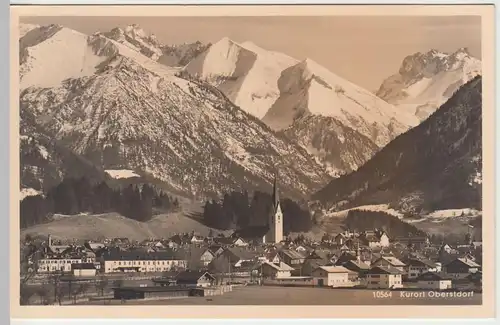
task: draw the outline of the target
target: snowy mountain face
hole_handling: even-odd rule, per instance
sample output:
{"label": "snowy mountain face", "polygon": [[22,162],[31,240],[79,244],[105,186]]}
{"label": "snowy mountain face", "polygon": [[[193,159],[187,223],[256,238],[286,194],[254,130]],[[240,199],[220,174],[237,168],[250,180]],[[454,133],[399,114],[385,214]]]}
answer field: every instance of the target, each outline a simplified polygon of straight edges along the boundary
{"label": "snowy mountain face", "polygon": [[451,54],[446,54],[436,50],[432,50],[426,53],[417,53],[409,56],[404,59],[398,73],[386,79],[382,84],[376,94],[381,98],[397,106],[406,111],[416,115],[420,120],[424,120],[449,98],[457,89],[470,80],[481,73],[481,61],[471,56],[466,48],[462,48]]}
{"label": "snowy mountain face", "polygon": [[310,59],[306,59],[284,71],[278,81],[278,85],[281,96],[273,105],[262,120],[274,129],[280,130],[291,126],[296,118],[306,115],[315,115],[335,118],[346,126],[356,130],[370,139],[379,146],[383,146],[396,136],[405,131],[411,126],[415,126],[419,122],[414,117],[399,111],[394,107],[367,91],[337,76]]}
{"label": "snowy mountain face", "polygon": [[[50,137],[57,140],[67,148],[104,170],[129,170],[161,181],[176,192],[188,195],[212,195],[237,188],[269,190],[276,164],[280,164],[280,183],[285,195],[294,198],[301,198],[330,180],[320,166],[300,146],[271,130],[262,122],[241,110],[228,100],[222,92],[208,84],[186,80],[175,76],[175,71],[143,55],[118,41],[110,39],[101,34],[89,36],[58,26],[30,31],[20,40],[22,55],[20,110],[32,115],[40,128]],[[71,61],[66,64],[62,58]]]}
{"label": "snowy mountain face", "polygon": [[419,122],[415,117],[397,110],[391,105],[365,90],[335,75],[311,60],[307,59],[283,71],[278,82],[280,96],[265,115],[263,121],[275,130],[284,130],[288,137],[300,143],[325,166],[333,177],[355,170],[369,159],[377,151],[398,135]]}
{"label": "snowy mountain face", "polygon": [[189,63],[184,70],[189,75],[206,81],[220,90],[235,104],[250,114],[258,118],[263,117],[279,96],[277,82],[283,70],[296,63],[296,60],[283,54],[262,49],[252,43],[248,42],[239,44],[227,38],[223,38]]}
{"label": "snowy mountain face", "polygon": [[[386,144],[396,136],[419,122],[415,117],[400,111],[367,91],[333,74],[310,59],[301,62],[283,54],[262,49],[249,42],[239,44],[225,37],[215,44],[185,67],[184,72],[199,79],[205,80],[220,90],[234,103],[250,114],[260,119],[274,130],[279,131],[300,144],[324,166],[332,176],[351,171],[366,161],[375,151],[374,144],[379,148]],[[343,143],[344,139],[348,139],[346,145],[334,145]],[[356,136],[348,138],[347,134]],[[311,118],[300,119],[307,116]]]}
{"label": "snowy mountain face", "polygon": [[312,196],[325,210],[339,211],[358,206],[382,204],[388,204],[397,210],[409,213],[425,214],[437,210],[470,208],[481,210],[482,130],[482,98],[481,77],[477,76],[459,89],[451,98],[426,120],[416,127],[401,135],[391,142],[358,170],[350,174],[333,180],[324,188]]}
{"label": "snowy mountain face", "polygon": [[195,42],[190,44],[170,45],[161,44],[157,39],[155,35],[147,33],[137,25],[129,25],[123,29],[121,28],[115,28],[110,31],[103,34],[104,36],[128,47],[144,55],[153,60],[170,67],[180,67],[184,66],[194,58],[211,46],[211,44],[203,44],[200,42]]}

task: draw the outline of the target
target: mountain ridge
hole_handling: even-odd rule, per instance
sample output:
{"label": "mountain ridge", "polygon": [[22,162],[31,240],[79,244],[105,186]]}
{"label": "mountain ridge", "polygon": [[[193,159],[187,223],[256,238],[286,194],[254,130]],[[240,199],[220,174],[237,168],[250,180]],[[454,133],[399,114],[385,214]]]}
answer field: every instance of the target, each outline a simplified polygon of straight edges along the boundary
{"label": "mountain ridge", "polygon": [[324,188],[313,195],[312,199],[325,209],[333,211],[368,204],[389,204],[394,208],[404,212],[421,214],[430,211],[445,209],[470,208],[481,209],[481,165],[482,143],[481,86],[482,76],[477,76],[462,87],[444,104],[426,120],[416,127],[399,136],[376,154],[365,164],[356,171],[332,181]]}
{"label": "mountain ridge", "polygon": [[[300,146],[269,129],[264,123],[241,110],[211,86],[176,77],[174,71],[99,34],[86,38],[87,46],[81,51],[91,51],[98,59],[98,64],[86,67],[92,74],[83,76],[73,70],[58,79],[59,85],[42,88],[32,85],[23,88],[20,95],[20,110],[26,110],[35,115],[38,124],[46,130],[49,135],[60,141],[77,154],[81,155],[103,169],[123,169],[140,170],[144,173],[169,183],[175,191],[182,191],[188,195],[214,195],[234,186],[265,188],[270,187],[275,164],[281,163],[283,186],[291,197],[302,197],[328,179],[320,166]],[[58,44],[47,37],[41,44],[48,47]],[[81,34],[58,31],[55,35],[76,35],[81,42]],[[213,160],[209,167],[206,163],[207,159]],[[43,71],[48,67],[36,67]],[[217,175],[225,176],[217,180]]]}

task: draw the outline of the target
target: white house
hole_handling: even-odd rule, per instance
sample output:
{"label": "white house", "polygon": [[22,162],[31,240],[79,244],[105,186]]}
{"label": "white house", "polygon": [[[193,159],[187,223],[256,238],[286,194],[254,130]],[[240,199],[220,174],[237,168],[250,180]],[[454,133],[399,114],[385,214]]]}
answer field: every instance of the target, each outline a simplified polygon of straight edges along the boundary
{"label": "white house", "polygon": [[61,272],[59,271],[66,272],[72,272],[72,265],[75,264],[82,263],[82,258],[47,258],[45,259],[40,259],[38,262],[38,272],[40,273]]}
{"label": "white house", "polygon": [[73,264],[72,267],[72,274],[75,276],[88,277],[95,276],[97,271],[95,266],[94,263],[83,263],[79,264]]}
{"label": "white house", "polygon": [[240,237],[236,238],[233,242],[233,245],[239,247],[244,247],[248,246],[248,243]]}
{"label": "white house", "polygon": [[377,231],[373,232],[365,232],[360,238],[364,245],[365,245],[371,248],[382,247],[387,247],[390,245],[390,241],[388,235],[383,231]]}
{"label": "white house", "polygon": [[125,251],[121,251],[119,252],[108,252],[101,257],[101,268],[105,273],[126,272],[162,272],[169,271],[175,268],[187,268],[187,261],[186,259],[176,255],[175,252],[160,251],[147,253],[143,252]]}
{"label": "white house", "polygon": [[356,272],[351,271],[346,268],[342,266],[320,266],[312,271],[313,283],[318,286],[344,287],[351,287],[357,284],[357,282],[351,280],[350,274],[351,275]]}
{"label": "white house", "polygon": [[407,262],[408,272],[408,279],[415,279],[421,275],[422,274],[429,272],[439,272],[437,264],[429,260],[421,258],[412,258]]}
{"label": "white house", "polygon": [[191,243],[196,244],[200,244],[204,242],[204,238],[200,236],[194,235],[193,235],[190,241]]}
{"label": "white house", "polygon": [[280,262],[282,262],[282,260],[279,254],[280,253],[274,252],[265,255],[261,257],[259,257],[259,260],[264,261],[279,265]]}
{"label": "white house", "polygon": [[303,254],[307,252],[307,250],[304,246],[300,245],[296,247],[295,246],[295,250],[298,252],[303,253]]}
{"label": "white house", "polygon": [[206,266],[215,258],[215,254],[209,249],[207,249],[201,254],[200,258],[200,262],[201,260],[202,265]]}
{"label": "white house", "polygon": [[165,247],[165,246],[161,241],[157,241],[159,242],[156,242],[153,246],[157,248],[164,249]]}
{"label": "white house", "polygon": [[371,266],[374,266],[389,267],[397,269],[402,272],[404,272],[407,265],[395,257],[393,256],[382,256],[371,263]]}
{"label": "white house", "polygon": [[447,277],[434,272],[427,272],[417,277],[417,282],[418,288],[426,290],[443,290],[452,289],[452,281],[451,277]]}
{"label": "white house", "polygon": [[260,267],[263,277],[272,278],[287,278],[291,277],[291,273],[294,269],[290,266],[282,262],[278,263],[280,264],[278,265],[266,261],[262,263]]}
{"label": "white house", "polygon": [[366,284],[367,288],[372,289],[394,289],[403,287],[402,280],[402,272],[398,269],[391,267],[375,266],[369,270],[366,274]]}

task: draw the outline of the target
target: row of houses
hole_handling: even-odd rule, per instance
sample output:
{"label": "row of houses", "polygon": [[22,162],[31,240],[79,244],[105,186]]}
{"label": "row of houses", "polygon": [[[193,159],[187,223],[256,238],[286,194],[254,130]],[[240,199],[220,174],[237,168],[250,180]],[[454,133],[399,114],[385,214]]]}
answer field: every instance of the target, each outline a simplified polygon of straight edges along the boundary
{"label": "row of houses", "polygon": [[[362,275],[367,274],[370,269],[376,266],[399,270],[404,281],[414,280],[426,272],[446,272],[456,278],[471,272],[459,269],[467,269],[464,264],[471,264],[470,270],[475,265],[479,265],[474,256],[463,254],[456,248],[446,245],[434,250],[435,256],[432,260],[424,254],[412,254],[418,250],[406,250],[407,255],[401,253],[406,249],[392,243],[389,247],[362,247],[358,245],[355,250],[343,246],[334,248],[329,245],[325,247],[313,247],[295,244],[266,246],[252,246],[240,238],[221,237],[204,244],[193,243],[188,246],[171,247],[160,241],[150,241],[143,247],[132,246],[126,247],[118,245],[110,247],[100,243],[86,243],[82,245],[54,245],[50,237],[48,243],[43,252],[43,257],[37,262],[37,270],[41,273],[60,271],[78,274],[139,272],[143,273],[156,272],[164,272],[175,269],[209,270],[214,273],[234,274],[243,276],[251,274],[255,267],[264,262],[272,263],[269,272],[271,278],[275,268],[278,267],[277,274],[289,274],[296,277],[312,276],[312,272],[320,267],[341,266]],[[366,232],[356,238],[375,236],[384,242],[384,232]],[[427,247],[421,251],[426,253],[433,247]],[[344,232],[343,237],[349,238],[349,234]],[[192,240],[202,240],[193,235]],[[442,255],[447,258],[439,262]]]}

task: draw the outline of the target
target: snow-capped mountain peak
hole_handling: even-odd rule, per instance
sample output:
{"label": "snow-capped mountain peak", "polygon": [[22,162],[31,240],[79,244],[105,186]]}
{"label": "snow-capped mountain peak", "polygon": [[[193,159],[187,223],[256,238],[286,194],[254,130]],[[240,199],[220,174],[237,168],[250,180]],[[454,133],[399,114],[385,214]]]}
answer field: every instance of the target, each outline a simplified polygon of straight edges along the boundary
{"label": "snow-capped mountain peak", "polygon": [[39,87],[55,87],[60,85],[63,81],[92,75],[118,54],[132,59],[161,77],[173,75],[177,70],[157,63],[150,57],[144,54],[127,41],[119,37],[126,35],[121,29],[114,29],[108,33],[99,33],[89,36],[74,30],[58,25],[50,25],[32,29],[20,39],[20,88],[24,89],[32,86]]}
{"label": "snow-capped mountain peak", "polygon": [[134,37],[135,38],[146,38],[151,37],[145,31],[136,24],[134,24],[126,26],[124,30],[126,34],[127,34]]}
{"label": "snow-capped mountain peak", "polygon": [[398,73],[386,79],[382,84],[377,92],[378,96],[408,112],[414,114],[422,120],[427,118],[431,114],[442,104],[461,86],[473,78],[481,73],[481,61],[471,55],[467,47],[463,47],[450,54],[449,54],[432,49],[424,53],[418,52],[408,56],[404,59]]}
{"label": "snow-capped mountain peak", "polygon": [[[291,197],[300,197],[322,184],[328,178],[320,165],[311,158],[304,149],[288,139],[271,131],[259,120],[236,107],[218,89],[200,81],[190,81],[178,77],[168,68],[123,44],[99,34],[88,36],[63,28],[53,33],[37,43],[31,42],[25,49],[39,55],[39,47],[44,49],[43,55],[30,57],[32,65],[30,73],[35,71],[44,76],[38,83],[24,89],[20,95],[20,109],[26,115],[30,115],[49,137],[57,140],[79,156],[85,157],[104,170],[132,170],[164,182],[175,192],[190,195],[211,195],[241,186],[251,189],[269,186],[275,166],[278,162],[282,165],[280,174],[284,185]],[[92,64],[85,75],[75,73],[82,65],[59,76],[56,82],[47,83],[53,68],[58,71],[52,63],[54,59],[49,53],[60,53],[60,48],[72,47],[72,52],[63,53],[72,58],[80,58],[87,52],[100,59],[99,64]]]}
{"label": "snow-capped mountain peak", "polygon": [[346,126],[357,130],[379,145],[383,145],[390,141],[393,137],[413,126],[418,122],[415,117],[397,110],[391,105],[364,89],[338,76],[311,59],[308,58],[283,71],[278,82],[280,96],[262,120],[276,130],[286,129],[292,125],[294,120],[305,115],[316,115],[335,118]]}
{"label": "snow-capped mountain peak", "polygon": [[159,59],[163,54],[161,47],[161,44],[157,40],[156,36],[148,34],[141,28],[137,24],[127,25],[124,29],[118,27],[113,29],[109,32],[103,33],[104,36],[129,47],[134,50],[141,53],[146,56],[155,61]]}
{"label": "snow-capped mountain peak", "polygon": [[282,71],[292,65],[296,64],[297,60],[281,53],[265,50],[250,42],[238,43],[225,36],[210,47],[203,53],[190,62],[183,70],[190,75],[202,79],[217,87],[233,102],[247,112],[259,118],[263,117],[279,95],[277,83]]}

